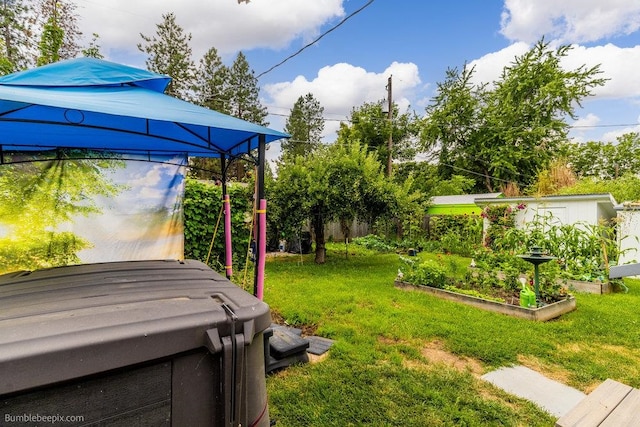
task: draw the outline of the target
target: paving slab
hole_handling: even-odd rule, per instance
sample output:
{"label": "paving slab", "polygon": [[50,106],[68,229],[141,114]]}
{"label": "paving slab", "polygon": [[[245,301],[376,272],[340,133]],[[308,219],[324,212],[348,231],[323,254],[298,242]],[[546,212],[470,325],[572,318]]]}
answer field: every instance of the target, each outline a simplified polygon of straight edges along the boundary
{"label": "paving slab", "polygon": [[309,336],[305,338],[310,342],[309,349],[308,347],[307,352],[316,355],[321,355],[328,351],[333,344],[333,340],[322,337],[314,336]]}
{"label": "paving slab", "polygon": [[561,417],[567,413],[587,396],[578,390],[556,381],[548,378],[538,372],[523,366],[514,366],[512,367],[504,367],[486,374],[482,376],[483,379],[508,392],[519,397],[529,400],[556,417]]}

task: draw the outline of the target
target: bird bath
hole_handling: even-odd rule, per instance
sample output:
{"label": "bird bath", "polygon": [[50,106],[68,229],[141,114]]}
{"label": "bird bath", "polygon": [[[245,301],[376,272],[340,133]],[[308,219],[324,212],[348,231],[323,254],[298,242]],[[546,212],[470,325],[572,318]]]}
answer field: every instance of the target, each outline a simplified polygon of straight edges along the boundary
{"label": "bird bath", "polygon": [[536,297],[536,302],[538,306],[540,305],[539,280],[539,275],[538,266],[546,262],[556,259],[556,257],[546,255],[542,252],[542,248],[538,246],[533,246],[528,254],[517,255],[524,260],[533,264],[534,266],[534,290]]}

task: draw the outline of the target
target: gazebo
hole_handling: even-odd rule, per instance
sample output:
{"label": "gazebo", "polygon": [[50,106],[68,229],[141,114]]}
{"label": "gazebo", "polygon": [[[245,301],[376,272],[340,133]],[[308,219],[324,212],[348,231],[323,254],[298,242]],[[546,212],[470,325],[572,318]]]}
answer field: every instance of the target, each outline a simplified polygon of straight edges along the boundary
{"label": "gazebo", "polygon": [[[236,159],[248,159],[257,165],[257,199],[260,204],[258,209],[256,274],[254,293],[261,298],[266,243],[264,185],[265,144],[289,135],[177,99],[163,93],[170,81],[170,77],[131,67],[93,58],[79,58],[64,61],[0,77],[0,165],[8,163],[15,153],[55,152],[60,153],[71,150],[103,151],[123,155],[178,155],[219,158],[223,174],[223,197],[226,201],[226,172],[229,162]],[[226,239],[228,258],[230,239]]]}

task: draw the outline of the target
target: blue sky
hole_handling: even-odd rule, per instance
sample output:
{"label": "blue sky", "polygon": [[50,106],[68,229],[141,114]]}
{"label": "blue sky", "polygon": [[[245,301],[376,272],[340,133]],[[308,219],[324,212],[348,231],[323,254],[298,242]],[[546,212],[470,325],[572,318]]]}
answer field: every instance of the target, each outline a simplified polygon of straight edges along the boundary
{"label": "blue sky", "polygon": [[270,127],[280,130],[296,98],[311,91],[325,109],[325,140],[333,140],[339,121],[345,119],[354,106],[383,99],[388,76],[393,75],[394,100],[403,110],[410,109],[422,114],[438,83],[443,81],[447,67],[461,68],[466,62],[476,66],[478,80],[490,82],[498,78],[501,70],[543,36],[553,44],[573,44],[574,48],[566,64],[568,68],[601,64],[603,76],[612,79],[575,111],[579,117],[570,135],[578,141],[594,140],[611,141],[624,132],[640,131],[640,80],[637,69],[640,65],[640,0],[454,0],[446,1],[371,0],[252,0],[246,3],[235,0],[152,0],[123,1],[76,0],[82,30],[87,35],[97,32],[106,59],[143,67],[145,58],[136,48],[141,34],[153,35],[163,13],[174,12],[178,23],[192,38],[193,57],[196,62],[208,48],[215,47],[229,65],[241,49],[257,75],[286,58],[360,8],[367,6],[312,46],[259,79],[263,104],[269,108]]}

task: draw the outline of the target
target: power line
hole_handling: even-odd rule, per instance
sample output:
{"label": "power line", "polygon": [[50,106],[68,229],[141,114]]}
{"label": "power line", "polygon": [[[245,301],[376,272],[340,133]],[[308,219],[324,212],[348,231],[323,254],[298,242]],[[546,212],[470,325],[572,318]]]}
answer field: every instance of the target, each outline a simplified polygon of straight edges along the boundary
{"label": "power line", "polygon": [[613,124],[591,125],[577,125],[569,126],[569,128],[577,129],[578,128],[596,128],[617,127],[625,127],[636,126],[640,126],[640,123],[633,123],[629,124]]}
{"label": "power line", "polygon": [[373,3],[374,0],[369,0],[365,5],[350,14],[342,20],[336,25],[323,33],[318,37],[311,42],[304,46],[296,52],[286,58],[280,62],[276,64],[267,70],[257,75],[256,78],[257,79],[270,72],[301,53],[306,49],[316,43],[326,35],[333,31],[342,25],[348,20],[360,12]]}

